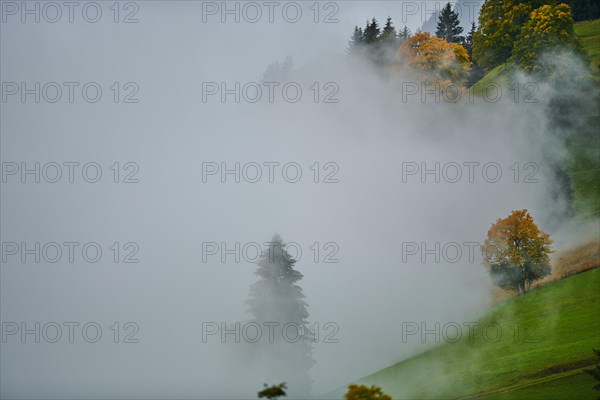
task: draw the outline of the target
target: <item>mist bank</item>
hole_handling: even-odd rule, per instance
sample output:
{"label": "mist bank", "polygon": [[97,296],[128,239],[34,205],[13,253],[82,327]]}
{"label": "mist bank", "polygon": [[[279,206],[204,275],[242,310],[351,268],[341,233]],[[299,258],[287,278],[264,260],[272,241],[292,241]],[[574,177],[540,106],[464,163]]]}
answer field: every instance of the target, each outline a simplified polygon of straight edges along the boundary
{"label": "mist bank", "polygon": [[[291,51],[295,66],[273,82],[273,102],[261,74],[273,60],[282,60],[289,43],[276,37],[271,45],[253,40],[257,50],[247,50],[248,38],[237,44],[241,28],[223,34],[224,43],[202,40],[194,19],[189,16],[163,36],[145,25],[122,41],[117,39],[119,28],[106,36],[88,26],[89,44],[62,27],[42,41],[46,29],[38,25],[26,38],[34,46],[30,66],[53,57],[53,51],[80,46],[84,53],[67,68],[51,62],[45,71],[8,65],[14,79],[83,80],[138,82],[141,102],[134,104],[44,103],[34,106],[16,101],[3,106],[2,161],[21,162],[98,162],[106,175],[99,183],[10,183],[12,190],[2,190],[2,240],[28,243],[99,242],[105,254],[99,262],[23,263],[17,255],[2,265],[2,321],[25,322],[30,330],[35,322],[96,322],[103,328],[104,338],[95,345],[84,340],[34,343],[20,341],[18,335],[2,345],[3,397],[137,398],[253,397],[264,383],[217,385],[217,366],[223,359],[221,335],[202,341],[203,323],[227,324],[248,320],[245,305],[256,266],[240,252],[248,243],[264,244],[275,232],[302,249],[297,264],[312,323],[337,325],[336,342],[314,344],[313,394],[320,394],[425,350],[432,344],[399,341],[404,323],[460,323],[474,319],[489,307],[492,284],[476,251],[472,259],[465,243],[482,242],[491,223],[516,209],[529,209],[541,229],[552,234],[559,248],[572,240],[573,226],[568,199],[556,190],[555,164],[568,158],[563,136],[553,131],[547,105],[562,93],[542,84],[534,102],[515,101],[511,93],[494,102],[479,99],[455,103],[401,92],[421,85],[399,71],[393,79],[364,65],[349,62],[338,45],[341,35],[318,57],[311,48],[312,35]],[[115,185],[109,167],[115,162],[135,162],[139,167],[137,185]],[[114,263],[109,245],[135,242],[139,247],[138,264]],[[114,343],[110,326],[134,321],[139,327],[138,344]],[[249,372],[246,363],[235,364],[230,371],[231,383]],[[404,243],[418,243],[418,254],[403,255]],[[441,250],[456,242],[462,250],[461,257]],[[121,58],[121,66],[106,65],[108,55]],[[207,255],[205,243],[218,244],[218,253]],[[239,58],[224,63],[218,50]],[[257,84],[263,91],[262,101],[253,101]],[[202,93],[202,89],[223,91],[223,83],[228,95]],[[180,15],[170,12],[160,16],[168,21]],[[13,46],[7,50],[7,60],[19,51]],[[338,262],[324,262],[329,255]]]}

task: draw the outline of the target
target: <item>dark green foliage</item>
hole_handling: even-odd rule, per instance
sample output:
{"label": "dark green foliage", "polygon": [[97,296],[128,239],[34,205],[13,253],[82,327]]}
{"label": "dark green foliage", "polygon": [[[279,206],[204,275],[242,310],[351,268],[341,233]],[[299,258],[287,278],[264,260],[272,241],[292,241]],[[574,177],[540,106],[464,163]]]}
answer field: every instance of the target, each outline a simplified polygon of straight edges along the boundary
{"label": "dark green foliage", "polygon": [[472,22],[471,30],[468,33],[465,39],[464,46],[466,48],[469,58],[472,63],[471,68],[468,79],[466,85],[467,87],[471,87],[473,85],[482,78],[485,74],[483,70],[476,62],[473,57],[473,38],[477,30],[475,22]]}
{"label": "dark green foliage", "polygon": [[460,35],[463,31],[463,28],[461,27],[458,13],[452,10],[451,4],[448,2],[441,11],[439,16],[437,25],[436,36],[449,42],[462,44],[464,41],[464,37]]}
{"label": "dark green foliage", "polygon": [[286,397],[285,389],[287,389],[285,381],[278,385],[268,386],[265,382],[264,385],[265,389],[257,393],[259,398],[264,398],[277,400],[280,397]]}
{"label": "dark green foliage", "polygon": [[363,385],[358,385],[352,384],[348,386],[348,390],[344,396],[344,400],[392,400],[392,398],[388,395],[383,392],[380,387],[373,385],[370,387]]}
{"label": "dark green foliage", "polygon": [[405,25],[403,29],[401,29],[398,36],[404,40],[408,39],[411,35],[411,32],[409,28]]}
{"label": "dark green foliage", "polygon": [[388,17],[380,38],[382,42],[395,42],[397,37],[396,29],[393,25],[391,17]]}
{"label": "dark green foliage", "polygon": [[574,21],[578,21],[591,20],[595,19],[600,18],[600,5],[598,0],[563,0],[560,2],[570,5],[573,13],[573,17]]}
{"label": "dark green foliage", "polygon": [[464,46],[466,49],[469,55],[469,59],[473,62],[473,38],[475,34],[476,30],[477,31],[475,22],[472,22],[471,30],[468,33],[465,39]]}
{"label": "dark green foliage", "polygon": [[486,0],[481,9],[479,16],[479,28],[473,39],[473,50],[474,58],[481,67],[489,70],[507,61],[512,55],[514,43],[521,32],[521,30],[530,18],[532,11],[545,4],[554,5],[557,0]]}
{"label": "dark green foliage", "polygon": [[484,71],[477,63],[473,62],[466,84],[466,87],[471,87],[485,76],[485,72]]}
{"label": "dark green foliage", "polygon": [[410,32],[406,26],[399,35],[394,26],[391,17],[388,17],[383,29],[380,29],[377,19],[373,18],[367,22],[364,30],[356,26],[349,42],[348,54],[352,56],[358,56],[363,57],[379,67],[388,66],[392,65],[395,61],[397,51],[404,40],[410,36]]}
{"label": "dark green foliage", "polygon": [[377,42],[381,33],[377,20],[373,17],[370,23],[368,20],[366,26],[363,32],[363,37],[365,44],[369,44]]}

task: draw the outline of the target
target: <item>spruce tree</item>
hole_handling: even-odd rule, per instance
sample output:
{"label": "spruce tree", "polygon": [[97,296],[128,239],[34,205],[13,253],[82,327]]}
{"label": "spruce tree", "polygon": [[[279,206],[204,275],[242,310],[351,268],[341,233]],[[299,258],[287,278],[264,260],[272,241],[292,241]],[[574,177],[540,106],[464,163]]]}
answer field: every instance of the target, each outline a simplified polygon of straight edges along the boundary
{"label": "spruce tree", "polygon": [[387,20],[380,37],[379,48],[376,54],[375,63],[381,67],[392,66],[395,62],[396,56],[398,49],[402,42],[402,40],[398,37],[396,29],[393,25],[392,18],[388,16]]}
{"label": "spruce tree", "polygon": [[438,20],[436,34],[437,37],[447,40],[449,42],[462,44],[464,41],[464,37],[460,36],[464,29],[461,27],[458,13],[452,10],[451,4],[448,2],[441,11]]}
{"label": "spruce tree", "polygon": [[312,381],[308,372],[314,362],[312,355],[313,336],[308,328],[308,318],[307,303],[302,299],[306,298],[297,282],[303,278],[302,274],[293,268],[296,262],[288,252],[285,244],[279,235],[275,235],[270,243],[269,247],[262,255],[255,273],[260,279],[251,286],[249,299],[246,303],[249,307],[248,311],[253,316],[253,321],[264,327],[275,323],[275,334],[272,342],[256,343],[257,357],[267,362],[263,367],[268,369],[274,377],[279,374],[291,374],[287,379],[294,385],[296,395],[309,396]]}
{"label": "spruce tree", "polygon": [[292,73],[293,67],[293,61],[292,57],[288,55],[285,59],[283,63],[276,61],[268,65],[262,77],[262,81],[265,82],[271,81],[274,82],[279,82],[289,80]]}
{"label": "spruce tree", "polygon": [[353,55],[359,53],[364,43],[364,36],[362,28],[355,26],[353,34],[349,42],[348,53]]}
{"label": "spruce tree", "polygon": [[364,31],[364,42],[368,44],[371,44],[377,42],[379,38],[381,31],[378,24],[377,20],[374,18],[372,18],[371,22],[368,22]]}
{"label": "spruce tree", "polygon": [[411,32],[409,28],[405,25],[403,29],[401,29],[398,36],[405,40],[409,38],[411,36]]}
{"label": "spruce tree", "polygon": [[472,22],[471,30],[469,32],[466,37],[464,45],[468,53],[470,59],[472,63],[467,83],[467,87],[471,87],[484,76],[484,71],[477,63],[473,58],[473,38],[477,30],[475,22]]}
{"label": "spruce tree", "polygon": [[472,53],[473,47],[473,38],[476,31],[476,26],[475,22],[472,22],[471,30],[469,32],[466,37],[465,42],[465,48],[466,48],[469,55],[469,60],[473,61]]}
{"label": "spruce tree", "polygon": [[250,298],[247,302],[250,312],[257,321],[280,321],[302,323],[308,318],[307,305],[303,300],[304,296],[300,287],[295,283],[303,278],[302,274],[293,268],[296,262],[288,252],[281,236],[275,235],[271,240],[269,248],[264,251],[258,263],[258,268],[255,274],[261,278],[251,286]]}
{"label": "spruce tree", "polygon": [[381,40],[385,42],[393,42],[396,40],[397,36],[396,30],[392,22],[392,18],[388,16],[387,20],[382,32],[381,36]]}

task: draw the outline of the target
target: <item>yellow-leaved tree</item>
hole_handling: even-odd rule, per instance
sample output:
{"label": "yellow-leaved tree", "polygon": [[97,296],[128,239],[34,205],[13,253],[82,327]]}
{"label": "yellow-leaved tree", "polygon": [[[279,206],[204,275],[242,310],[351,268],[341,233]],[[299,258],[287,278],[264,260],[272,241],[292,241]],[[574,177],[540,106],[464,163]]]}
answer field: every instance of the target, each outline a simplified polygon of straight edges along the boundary
{"label": "yellow-leaved tree", "polygon": [[346,400],[392,400],[390,396],[384,393],[379,387],[375,386],[370,387],[363,385],[358,385],[350,384],[344,398]]}
{"label": "yellow-leaved tree", "polygon": [[[530,19],[523,27],[514,45],[511,60],[515,62],[522,68],[528,71],[550,74],[558,67],[555,59],[559,53],[565,53],[565,50],[570,50],[569,57],[576,56],[587,62],[585,52],[582,48],[574,32],[574,24],[570,7],[564,3],[556,6],[545,5],[531,12]],[[562,75],[568,78],[574,73],[570,71],[563,71]]]}
{"label": "yellow-leaved tree", "polygon": [[489,70],[507,61],[511,56],[514,44],[524,25],[530,18],[531,11],[545,4],[553,5],[556,0],[486,0],[482,6],[479,15],[479,28],[473,38],[473,56],[478,65]]}
{"label": "yellow-leaved tree", "polygon": [[443,88],[450,85],[463,86],[468,78],[471,64],[467,50],[462,45],[444,40],[425,32],[417,32],[405,41],[398,51],[396,62],[396,68],[409,72],[418,79],[425,83],[432,85],[438,85]]}
{"label": "yellow-leaved tree", "polygon": [[532,282],[549,275],[551,271],[549,255],[552,251],[551,246],[553,242],[548,234],[540,230],[527,210],[518,210],[512,212],[508,217],[497,220],[489,230],[482,249],[485,266],[489,269],[493,282],[503,289],[515,291],[521,294],[530,290]]}

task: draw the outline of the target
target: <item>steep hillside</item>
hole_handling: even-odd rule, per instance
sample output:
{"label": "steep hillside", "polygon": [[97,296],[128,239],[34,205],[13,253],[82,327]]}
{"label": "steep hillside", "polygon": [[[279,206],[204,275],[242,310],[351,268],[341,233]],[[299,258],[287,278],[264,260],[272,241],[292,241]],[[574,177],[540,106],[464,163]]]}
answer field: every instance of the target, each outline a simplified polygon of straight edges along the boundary
{"label": "steep hillside", "polygon": [[[594,363],[592,348],[600,348],[600,295],[600,269],[594,269],[550,284],[522,296],[513,298],[497,306],[480,319],[471,336],[465,326],[461,339],[455,342],[447,342],[421,354],[368,376],[358,381],[363,384],[380,386],[395,399],[412,398],[562,398],[594,399],[596,395],[592,388],[594,381],[581,371]],[[324,398],[341,398],[345,389],[340,389]],[[455,335],[449,333],[448,337],[453,340]],[[397,345],[402,346],[400,337]]]}

